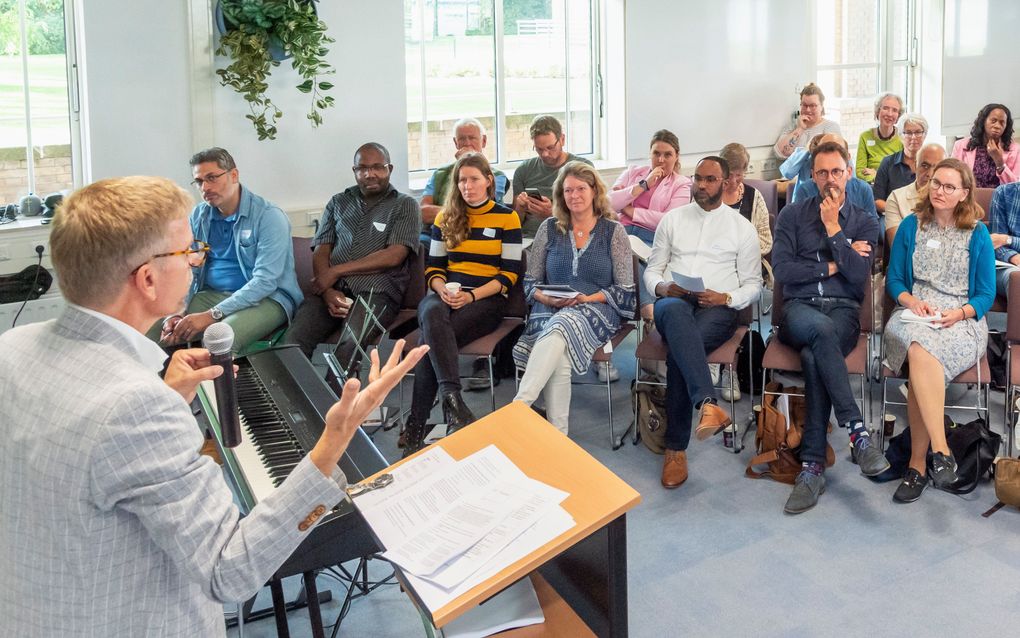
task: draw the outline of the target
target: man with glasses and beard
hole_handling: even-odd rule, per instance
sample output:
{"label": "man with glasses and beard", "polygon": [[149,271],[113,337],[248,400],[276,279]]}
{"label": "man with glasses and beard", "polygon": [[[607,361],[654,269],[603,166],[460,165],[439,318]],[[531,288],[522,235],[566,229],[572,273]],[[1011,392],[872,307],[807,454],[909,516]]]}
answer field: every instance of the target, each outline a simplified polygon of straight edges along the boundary
{"label": "man with glasses and beard", "polygon": [[298,310],[285,337],[286,342],[298,344],[307,357],[311,357],[317,346],[338,330],[343,330],[335,352],[338,362],[349,376],[357,376],[362,350],[368,345],[376,342],[385,326],[391,322],[399,310],[410,275],[409,266],[420,247],[421,218],[419,205],[411,196],[399,192],[389,183],[393,168],[387,149],[377,142],[362,144],[355,154],[352,168],[356,184],[333,196],[326,206],[314,239],[312,293]]}
{"label": "man with glasses and beard", "polygon": [[196,342],[213,322],[224,321],[231,326],[235,334],[232,348],[235,354],[288,322],[303,299],[296,277],[289,219],[279,208],[241,185],[235,161],[225,149],[213,147],[196,153],[190,160],[194,178],[192,183],[201,193],[203,201],[194,207],[189,220],[195,239],[209,245],[206,261],[197,269],[184,315],[172,315],[149,331],[151,337],[159,336],[161,342],[167,345]]}
{"label": "man with glasses and beard", "polygon": [[783,286],[784,313],[778,335],[782,342],[799,351],[805,380],[807,412],[800,452],[802,468],[784,510],[792,515],[812,508],[825,487],[827,431],[830,411],[834,409],[838,422],[848,428],[854,459],[866,476],[875,476],[890,467],[878,446],[873,444],[850,386],[845,357],[855,347],[860,333],[859,312],[872,266],[872,251],[878,240],[879,226],[878,218],[856,205],[846,194],[846,184],[850,177],[849,156],[845,147],[837,142],[825,142],[816,147],[812,155],[812,177],[820,194],[787,206],[778,218],[773,252],[774,276]]}
{"label": "man with glasses and beard", "polygon": [[[707,362],[707,355],[731,338],[737,328],[737,311],[758,300],[762,284],[758,238],[754,226],[737,211],[722,204],[723,181],[729,177],[729,165],[722,157],[710,156],[700,160],[694,175],[694,202],[667,212],[656,231],[644,278],[645,287],[655,293],[654,316],[656,326],[668,346],[665,451],[661,483],[666,488],[678,488],[688,477],[686,451],[691,433],[693,409],[700,410],[696,436],[700,441],[709,438],[733,422],[729,414],[718,405]],[[701,278],[705,286],[702,292],[687,290],[674,281],[674,274]]]}

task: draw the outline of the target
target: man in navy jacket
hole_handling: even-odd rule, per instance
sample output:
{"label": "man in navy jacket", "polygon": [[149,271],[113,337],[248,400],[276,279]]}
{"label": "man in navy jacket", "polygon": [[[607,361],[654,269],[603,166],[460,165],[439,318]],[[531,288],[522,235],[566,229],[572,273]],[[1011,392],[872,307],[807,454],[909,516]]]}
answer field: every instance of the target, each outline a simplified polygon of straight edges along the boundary
{"label": "man in navy jacket", "polygon": [[853,457],[865,475],[877,475],[889,467],[879,447],[873,445],[850,386],[845,358],[855,347],[860,333],[859,313],[872,267],[872,250],[878,241],[879,225],[877,217],[854,204],[846,195],[846,185],[851,175],[848,152],[840,143],[821,143],[812,154],[812,176],[820,195],[786,206],[778,220],[772,259],[775,277],[783,286],[784,313],[778,335],[782,342],[800,351],[806,389],[807,414],[800,453],[803,468],[784,509],[791,514],[803,512],[815,505],[825,486],[827,429],[830,411],[834,408],[838,422],[849,428]]}

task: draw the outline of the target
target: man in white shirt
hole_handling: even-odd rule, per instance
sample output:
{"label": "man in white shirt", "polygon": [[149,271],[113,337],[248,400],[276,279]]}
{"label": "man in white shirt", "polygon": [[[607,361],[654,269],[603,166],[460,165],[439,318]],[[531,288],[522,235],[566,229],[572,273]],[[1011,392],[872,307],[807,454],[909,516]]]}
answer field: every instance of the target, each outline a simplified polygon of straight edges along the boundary
{"label": "man in white shirt", "polygon": [[893,191],[887,199],[884,215],[886,231],[885,246],[891,249],[896,230],[903,218],[913,213],[914,208],[920,200],[919,190],[926,186],[936,164],[946,157],[945,148],[938,144],[932,143],[921,148],[917,153],[915,172],[916,177],[914,182]]}
{"label": "man in white shirt", "polygon": [[[717,404],[717,395],[709,374],[707,355],[731,338],[736,328],[738,311],[757,300],[762,286],[758,235],[749,221],[732,208],[722,205],[722,187],[730,172],[727,162],[720,157],[708,156],[698,164],[694,178],[694,201],[667,213],[658,226],[643,282],[657,297],[654,307],[655,324],[669,348],[667,359],[667,427],[665,437],[666,448],[661,483],[666,488],[676,488],[687,479],[686,449],[690,439],[693,409],[699,409],[699,421],[696,431],[697,439],[703,440],[719,432],[732,422],[729,414]],[[705,291],[697,293],[684,289],[673,281],[673,273],[703,279]]]}

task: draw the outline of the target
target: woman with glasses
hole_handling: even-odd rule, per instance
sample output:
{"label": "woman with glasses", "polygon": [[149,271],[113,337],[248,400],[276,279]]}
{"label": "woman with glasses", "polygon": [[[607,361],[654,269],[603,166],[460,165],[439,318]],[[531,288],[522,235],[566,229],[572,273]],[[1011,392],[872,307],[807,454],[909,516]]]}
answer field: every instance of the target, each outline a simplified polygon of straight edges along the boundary
{"label": "woman with glasses", "polygon": [[995,188],[1002,184],[1020,181],[1020,151],[1017,144],[1013,142],[1013,120],[1009,108],[1002,104],[992,103],[982,108],[974,121],[969,137],[958,140],[953,147],[951,156],[961,160],[971,168],[974,174],[976,186],[980,188]]}
{"label": "woman with glasses", "polygon": [[927,120],[921,114],[911,113],[903,115],[897,126],[902,143],[902,149],[883,158],[874,179],[873,189],[876,206],[879,212],[884,212],[886,201],[892,191],[914,182],[916,178],[918,152],[923,145],[928,128]]}
{"label": "woman with glasses", "polygon": [[[939,489],[957,480],[956,463],[948,447],[944,430],[945,387],[953,379],[976,364],[986,350],[988,330],[984,316],[995,299],[995,266],[993,248],[988,230],[980,220],[983,212],[974,199],[975,177],[967,165],[952,157],[937,164],[927,190],[913,214],[906,217],[898,227],[891,253],[887,279],[887,292],[899,304],[885,328],[885,365],[898,374],[906,363],[909,381],[908,414],[911,439],[911,456],[908,471],[893,497],[898,502],[916,501],[930,481]],[[934,455],[930,467],[925,463],[929,446]]]}
{"label": "woman with glasses", "polygon": [[[691,198],[691,180],[680,173],[679,144],[677,136],[670,131],[663,129],[653,134],[650,145],[650,163],[644,166],[632,166],[625,170],[615,182],[609,195],[610,204],[628,234],[637,237],[650,247],[654,239],[654,233],[663,216],[669,211],[689,203]],[[641,314],[647,321],[652,321],[652,304],[655,295],[645,294],[641,307]]]}
{"label": "woman with glasses", "polygon": [[462,398],[458,359],[459,348],[492,332],[503,320],[509,291],[518,281],[522,252],[521,220],[513,210],[494,201],[495,177],[486,157],[473,151],[462,156],[454,165],[445,205],[434,220],[425,275],[431,293],[419,304],[418,315],[422,343],[430,346],[429,354],[415,366],[411,411],[405,429],[404,457],[422,449],[427,431],[426,425],[438,390],[440,396],[449,435],[476,420]]}
{"label": "woman with glasses", "polygon": [[877,123],[876,127],[865,130],[859,137],[855,167],[855,173],[857,177],[869,183],[873,183],[881,163],[884,158],[903,149],[903,143],[898,135],[897,122],[903,111],[903,103],[900,97],[891,93],[882,93],[876,100],[874,106],[874,116]]}
{"label": "woman with glasses", "polygon": [[[609,341],[624,319],[632,319],[635,291],[632,254],[627,234],[622,226],[613,220],[614,215],[604,185],[595,168],[580,162],[569,162],[561,170],[553,189],[553,216],[541,224],[531,247],[524,287],[531,309],[525,330],[513,351],[516,366],[525,370],[515,400],[531,405],[541,393],[544,397],[547,420],[567,434],[571,389],[571,372],[585,373],[597,349]],[[571,293],[555,292],[547,286],[568,287]]]}
{"label": "woman with glasses", "polygon": [[800,93],[800,110],[794,114],[795,123],[792,129],[787,129],[779,136],[774,147],[776,154],[781,158],[787,158],[798,148],[806,147],[810,141],[819,135],[830,133],[841,135],[841,130],[839,124],[823,117],[825,113],[824,104],[825,97],[820,88],[814,83],[808,83]]}

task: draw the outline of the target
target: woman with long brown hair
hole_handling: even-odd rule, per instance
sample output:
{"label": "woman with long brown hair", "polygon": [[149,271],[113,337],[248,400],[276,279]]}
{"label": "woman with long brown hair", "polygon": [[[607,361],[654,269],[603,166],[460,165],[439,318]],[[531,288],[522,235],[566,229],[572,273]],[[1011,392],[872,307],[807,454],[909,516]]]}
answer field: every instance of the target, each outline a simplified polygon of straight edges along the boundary
{"label": "woman with long brown hair", "polygon": [[467,153],[455,163],[451,176],[451,186],[444,209],[435,217],[425,275],[431,293],[419,304],[418,315],[422,343],[430,346],[430,355],[415,366],[412,404],[405,430],[405,457],[423,447],[427,421],[438,390],[441,394],[448,435],[476,420],[462,399],[458,363],[458,348],[489,333],[497,327],[504,316],[508,293],[519,277],[522,249],[520,219],[513,210],[494,201],[494,174],[486,158],[479,153]]}
{"label": "woman with long brown hair", "polygon": [[907,216],[898,227],[891,252],[887,278],[887,292],[899,305],[885,328],[886,365],[897,373],[908,364],[908,416],[912,448],[908,471],[893,498],[899,502],[917,501],[928,482],[926,457],[930,445],[932,453],[931,482],[939,489],[956,481],[956,464],[947,444],[944,430],[945,384],[977,363],[987,347],[988,328],[984,316],[995,299],[995,267],[993,246],[988,230],[981,221],[982,211],[974,199],[975,180],[970,167],[952,157],[939,162],[913,215]]}

